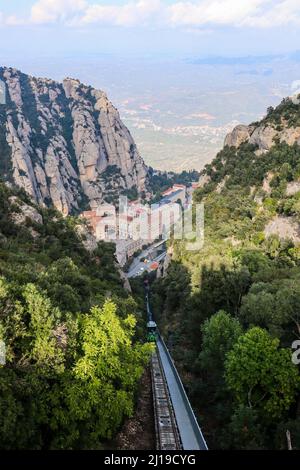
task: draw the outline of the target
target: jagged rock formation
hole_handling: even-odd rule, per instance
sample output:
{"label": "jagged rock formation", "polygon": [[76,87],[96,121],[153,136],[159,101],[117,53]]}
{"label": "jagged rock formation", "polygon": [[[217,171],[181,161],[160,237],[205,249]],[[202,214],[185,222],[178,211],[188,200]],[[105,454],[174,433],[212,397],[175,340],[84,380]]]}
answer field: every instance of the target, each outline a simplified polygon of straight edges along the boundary
{"label": "jagged rock formation", "polygon": [[230,147],[238,147],[243,143],[250,140],[251,134],[253,130],[250,126],[241,125],[237,125],[233,130],[233,131],[226,136],[224,145],[226,146],[226,145]]}
{"label": "jagged rock formation", "polygon": [[224,145],[231,147],[238,147],[245,142],[257,146],[257,153],[260,154],[268,151],[271,149],[275,142],[285,142],[289,145],[296,143],[300,144],[300,128],[299,111],[300,107],[298,102],[290,98],[286,98],[276,109],[270,108],[266,117],[260,122],[252,124],[248,126],[240,125],[233,129],[233,131],[226,136]]}
{"label": "jagged rock formation", "polygon": [[15,211],[13,211],[11,217],[13,221],[16,225],[21,225],[25,224],[27,219],[37,224],[42,225],[43,223],[43,219],[41,215],[36,208],[30,205],[20,201],[16,196],[9,197],[9,202],[12,207],[15,207]]}
{"label": "jagged rock formation", "polygon": [[122,122],[118,112],[110,102],[105,93],[82,84],[77,80],[67,78],[62,84],[48,79],[40,79],[31,77],[11,68],[0,68],[0,79],[5,83],[6,105],[0,105],[0,177],[25,189],[38,204],[53,205],[64,214],[80,210],[91,204],[105,201],[112,202],[119,192],[133,190],[139,193],[145,190],[148,170],[137,150],[134,140]]}
{"label": "jagged rock formation", "polygon": [[276,140],[280,142],[285,142],[289,145],[296,143],[300,144],[300,127],[294,128],[287,128],[280,130],[278,130],[270,125],[266,125],[264,123],[258,127],[250,126],[238,126],[229,134],[225,137],[225,145],[236,147],[239,147],[242,143],[246,142],[257,146],[259,152],[266,152],[270,150]]}
{"label": "jagged rock formation", "polygon": [[81,223],[83,224],[77,225],[75,226],[75,230],[78,237],[81,242],[85,248],[88,252],[92,253],[97,249],[98,243],[95,236],[94,235],[91,228],[85,224]]}
{"label": "jagged rock formation", "polygon": [[[227,197],[232,190],[232,197],[239,199],[245,190],[250,206],[254,201],[252,221],[257,219],[266,226],[259,236],[267,238],[274,236],[280,239],[288,239],[298,245],[300,241],[300,207],[299,203],[300,195],[300,95],[296,98],[285,98],[277,108],[269,108],[266,117],[259,122],[247,126],[239,125],[226,137],[223,148],[218,154],[211,164],[207,165],[201,174],[198,199],[202,201],[206,197],[213,192]],[[234,246],[233,240],[229,237],[225,238]]]}
{"label": "jagged rock formation", "polygon": [[300,243],[300,227],[299,223],[297,219],[293,217],[284,217],[278,215],[272,219],[266,226],[264,232],[267,238],[273,235],[277,235],[281,239],[287,239],[291,240],[295,243]]}

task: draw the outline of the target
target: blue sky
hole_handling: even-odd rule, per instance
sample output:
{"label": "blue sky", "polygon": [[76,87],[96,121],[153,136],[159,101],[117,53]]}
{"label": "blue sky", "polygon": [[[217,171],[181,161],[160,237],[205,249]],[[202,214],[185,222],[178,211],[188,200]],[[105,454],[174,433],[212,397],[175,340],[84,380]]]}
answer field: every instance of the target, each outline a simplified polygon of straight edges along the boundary
{"label": "blue sky", "polygon": [[260,55],[269,53],[274,54],[300,49],[300,0],[109,0],[0,0],[0,52],[12,54],[24,53],[24,49],[30,54],[41,54],[102,53],[118,52],[132,54],[157,54],[161,53],[191,55]]}

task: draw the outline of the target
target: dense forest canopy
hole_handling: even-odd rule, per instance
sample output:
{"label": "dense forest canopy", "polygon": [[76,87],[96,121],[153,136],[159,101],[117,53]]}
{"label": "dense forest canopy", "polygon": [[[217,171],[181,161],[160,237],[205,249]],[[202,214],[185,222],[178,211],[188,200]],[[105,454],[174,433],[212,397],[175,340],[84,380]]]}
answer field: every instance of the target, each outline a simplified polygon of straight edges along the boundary
{"label": "dense forest canopy", "polygon": [[[113,245],[100,243],[93,253],[86,251],[74,228],[81,222],[74,218],[64,218],[54,210],[35,207],[23,191],[15,192],[0,183],[0,340],[5,344],[6,352],[5,364],[0,365],[0,449],[98,449],[106,445],[106,440],[113,438],[126,416],[131,416],[133,412],[138,381],[149,358],[150,348],[142,343],[140,332],[144,324],[136,303],[123,288],[115,262]],[[24,211],[24,207],[32,209],[35,220],[28,216],[22,223],[16,222]]]}

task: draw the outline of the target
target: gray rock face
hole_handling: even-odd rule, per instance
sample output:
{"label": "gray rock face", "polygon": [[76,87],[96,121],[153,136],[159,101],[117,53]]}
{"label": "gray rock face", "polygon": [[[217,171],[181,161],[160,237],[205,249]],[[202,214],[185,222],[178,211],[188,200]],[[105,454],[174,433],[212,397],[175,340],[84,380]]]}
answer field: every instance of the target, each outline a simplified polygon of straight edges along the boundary
{"label": "gray rock face", "polygon": [[265,126],[267,127],[262,126],[255,129],[250,138],[249,141],[250,144],[257,145],[259,150],[263,152],[270,150],[271,148],[274,144],[274,139],[277,135],[276,131],[273,127],[269,126]]}
{"label": "gray rock face", "polygon": [[115,264],[115,265],[117,269],[121,279],[124,288],[127,292],[132,293],[132,291],[130,283],[125,273],[123,272],[118,263]]}
{"label": "gray rock face", "polygon": [[238,147],[245,142],[255,145],[259,148],[257,152],[258,155],[266,152],[270,150],[277,140],[280,142],[285,142],[289,145],[296,143],[300,144],[300,127],[293,127],[283,126],[283,129],[279,131],[272,125],[268,125],[262,122],[262,123],[256,126],[248,126],[240,125],[233,129],[233,131],[226,136],[224,144],[229,146]]}
{"label": "gray rock face", "polygon": [[92,232],[87,226],[83,225],[77,225],[75,228],[77,234],[79,238],[83,245],[84,245],[85,249],[91,253],[97,249],[98,243],[95,236],[94,236]]}
{"label": "gray rock face", "polygon": [[292,196],[296,194],[300,191],[300,182],[298,181],[294,181],[292,182],[288,182],[287,184],[286,195],[288,196]]}
{"label": "gray rock face", "polygon": [[78,80],[66,79],[62,84],[51,80],[34,78],[10,68],[0,68],[0,79],[5,83],[7,101],[0,111],[0,136],[4,137],[7,144],[6,148],[0,148],[0,152],[5,160],[6,170],[2,176],[24,189],[40,204],[52,204],[65,215],[83,208],[88,203],[98,203],[115,196],[118,192],[135,188],[140,193],[145,190],[148,170],[137,150],[134,140],[122,122],[118,112],[109,101],[105,93],[82,84]]}
{"label": "gray rock face", "polygon": [[286,217],[278,215],[269,222],[265,228],[264,232],[267,238],[273,235],[277,235],[281,239],[289,239],[296,243],[300,243],[300,227],[299,223],[296,218],[292,217]]}
{"label": "gray rock face", "polygon": [[238,147],[243,143],[247,141],[249,141],[249,139],[251,135],[251,130],[249,126],[242,125],[238,125],[238,126],[234,128],[232,132],[227,135],[225,139],[224,146],[234,147]]}
{"label": "gray rock face", "polygon": [[38,210],[31,206],[25,203],[20,201],[17,197],[11,197],[9,201],[10,201],[10,204],[15,205],[18,210],[18,211],[12,213],[12,219],[15,224],[19,225],[23,225],[26,221],[26,219],[29,219],[34,222],[40,225],[44,224],[43,223],[43,219],[41,215],[38,211]]}

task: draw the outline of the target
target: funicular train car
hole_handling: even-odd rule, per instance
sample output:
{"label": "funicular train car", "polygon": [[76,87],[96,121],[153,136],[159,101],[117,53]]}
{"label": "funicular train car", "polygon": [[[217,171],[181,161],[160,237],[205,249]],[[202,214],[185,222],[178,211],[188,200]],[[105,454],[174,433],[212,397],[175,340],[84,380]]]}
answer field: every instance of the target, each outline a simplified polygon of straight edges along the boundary
{"label": "funicular train car", "polygon": [[157,338],[157,326],[156,322],[152,321],[148,321],[147,326],[147,341],[150,342],[156,342]]}

